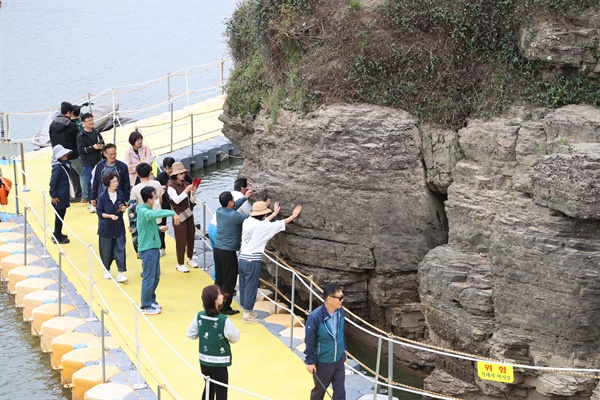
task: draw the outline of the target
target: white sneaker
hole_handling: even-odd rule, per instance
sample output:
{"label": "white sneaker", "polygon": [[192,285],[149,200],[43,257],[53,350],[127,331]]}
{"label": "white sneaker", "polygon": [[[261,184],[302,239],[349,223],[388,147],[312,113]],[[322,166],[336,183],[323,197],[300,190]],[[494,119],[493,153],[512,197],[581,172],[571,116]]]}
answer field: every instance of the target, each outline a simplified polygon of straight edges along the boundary
{"label": "white sneaker", "polygon": [[178,265],[176,268],[177,271],[179,272],[186,273],[190,272],[189,268],[188,268],[183,265]]}
{"label": "white sneaker", "polygon": [[154,307],[150,307],[146,308],[141,308],[141,312],[146,315],[156,315],[160,314],[162,310]]}
{"label": "white sneaker", "polygon": [[95,213],[96,211],[96,207],[91,204],[90,203],[89,208],[90,213]]}
{"label": "white sneaker", "polygon": [[119,273],[116,279],[117,282],[120,283],[125,283],[129,280],[124,273]]}
{"label": "white sneaker", "polygon": [[164,257],[166,254],[166,253],[165,249],[160,249],[160,257]]}
{"label": "white sneaker", "polygon": [[255,318],[258,318],[259,315],[257,315],[259,314],[253,311],[252,311],[248,313],[251,314],[249,315]]}
{"label": "white sneaker", "polygon": [[153,302],[152,302],[151,306],[157,309],[162,310],[162,306],[158,303],[155,301]]}
{"label": "white sneaker", "polygon": [[193,259],[188,259],[187,264],[193,268],[198,268],[198,263]]}
{"label": "white sneaker", "polygon": [[249,313],[248,312],[244,312],[241,321],[245,323],[249,323],[254,324],[258,323],[260,321],[258,318],[254,317]]}
{"label": "white sneaker", "polygon": [[108,280],[112,278],[110,271],[106,270],[104,272],[104,279],[107,279]]}
{"label": "white sneaker", "polygon": [[191,260],[198,260],[199,257],[197,255],[193,255],[191,258]]}

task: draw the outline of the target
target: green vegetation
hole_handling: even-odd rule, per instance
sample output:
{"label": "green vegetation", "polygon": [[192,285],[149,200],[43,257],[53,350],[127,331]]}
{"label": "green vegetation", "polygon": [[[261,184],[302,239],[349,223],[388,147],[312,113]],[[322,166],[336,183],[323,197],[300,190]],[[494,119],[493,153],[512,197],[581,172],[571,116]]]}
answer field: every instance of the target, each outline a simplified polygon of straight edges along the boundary
{"label": "green vegetation", "polygon": [[247,0],[239,5],[227,27],[227,33],[235,65],[228,87],[228,105],[230,113],[253,117],[263,108],[275,119],[280,108],[303,112],[314,110],[319,105],[338,101],[371,103],[404,109],[424,121],[445,127],[460,128],[469,117],[489,117],[497,114],[516,104],[553,107],[576,103],[587,103],[600,107],[600,91],[598,83],[575,71],[553,75],[543,70],[543,66],[522,57],[517,47],[520,30],[536,16],[563,18],[597,4],[597,0],[383,0],[372,6],[361,0]]}

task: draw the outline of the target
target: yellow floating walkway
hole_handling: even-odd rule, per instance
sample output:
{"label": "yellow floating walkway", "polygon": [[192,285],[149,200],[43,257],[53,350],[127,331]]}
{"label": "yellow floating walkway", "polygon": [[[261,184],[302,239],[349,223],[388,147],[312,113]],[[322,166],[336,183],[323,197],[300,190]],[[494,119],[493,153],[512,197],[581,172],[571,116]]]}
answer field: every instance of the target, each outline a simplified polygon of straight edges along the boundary
{"label": "yellow floating walkway", "polygon": [[[138,334],[144,349],[139,351],[141,362],[140,373],[156,393],[158,385],[167,385],[161,392],[162,398],[177,398],[187,400],[200,400],[204,384],[198,362],[198,342],[186,338],[186,331],[193,317],[201,308],[201,289],[213,283],[211,279],[200,267],[186,274],[176,272],[175,244],[173,239],[167,235],[167,255],[161,259],[161,278],[157,293],[157,301],[164,307],[161,315],[145,317],[136,311],[133,302],[140,303],[141,283],[141,261],[137,259],[128,235],[127,254],[128,284],[118,284],[113,280],[103,280],[103,267],[99,259],[91,256],[90,247],[97,251],[97,215],[89,212],[87,204],[76,203],[67,209],[65,232],[72,242],[61,247],[66,254],[62,261],[63,270],[80,295],[89,302],[91,285],[87,279],[91,268],[93,278],[100,292],[93,290],[93,311],[100,318],[102,308],[109,311],[104,318],[108,329],[133,362],[136,363],[135,320],[139,322]],[[312,380],[301,359],[261,324],[243,324],[240,314],[230,317],[241,333],[241,340],[232,346],[233,364],[229,369],[230,385],[269,399],[307,399],[312,385]],[[28,222],[44,243],[44,232],[42,224],[44,205],[41,191],[49,192],[51,148],[25,154],[28,191],[18,193],[23,200],[19,204],[21,214],[25,205],[33,207],[28,212]],[[229,388],[229,399],[245,399],[260,398]],[[58,262],[60,249],[47,238],[48,252]],[[53,227],[54,215],[51,207],[46,204],[46,215],[49,235]],[[144,135],[152,146],[160,146],[161,135]],[[15,213],[15,199],[11,192],[9,205],[2,211]],[[2,166],[6,176],[13,176],[11,166]],[[117,153],[122,155],[126,147],[120,146]],[[114,278],[117,273],[113,262],[111,269]]]}

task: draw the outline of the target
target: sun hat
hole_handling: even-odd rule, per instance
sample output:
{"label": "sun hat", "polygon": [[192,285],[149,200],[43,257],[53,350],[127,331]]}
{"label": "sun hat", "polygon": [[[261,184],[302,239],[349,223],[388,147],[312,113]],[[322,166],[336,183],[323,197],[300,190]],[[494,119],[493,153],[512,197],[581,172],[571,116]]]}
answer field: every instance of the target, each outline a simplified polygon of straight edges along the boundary
{"label": "sun hat", "polygon": [[65,155],[70,154],[73,150],[65,149],[62,145],[58,144],[52,148],[53,152],[53,158],[56,162],[57,161],[62,157]]}
{"label": "sun hat", "polygon": [[252,209],[251,216],[258,216],[270,213],[272,212],[272,210],[268,208],[266,203],[263,201],[258,201],[253,204]]}
{"label": "sun hat", "polygon": [[185,169],[183,163],[179,162],[174,162],[172,166],[173,169],[171,173],[171,176],[176,175],[183,172],[189,172],[189,170]]}

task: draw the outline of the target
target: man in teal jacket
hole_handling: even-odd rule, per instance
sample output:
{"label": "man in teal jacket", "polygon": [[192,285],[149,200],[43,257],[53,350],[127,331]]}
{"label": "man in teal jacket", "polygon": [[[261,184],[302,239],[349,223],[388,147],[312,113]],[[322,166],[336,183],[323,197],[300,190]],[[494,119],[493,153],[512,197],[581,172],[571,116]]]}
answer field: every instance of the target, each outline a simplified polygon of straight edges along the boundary
{"label": "man in teal jacket", "polygon": [[160,314],[162,308],[156,301],[156,289],[158,286],[160,278],[160,253],[159,249],[161,245],[159,233],[159,227],[155,219],[173,216],[173,225],[179,225],[180,221],[179,216],[174,211],[165,209],[153,210],[152,207],[155,201],[158,201],[158,195],[154,187],[148,186],[142,189],[140,193],[143,203],[136,206],[137,216],[138,250],[139,256],[142,261],[143,276],[141,292],[141,312],[147,315],[153,315]]}
{"label": "man in teal jacket", "polygon": [[335,283],[330,283],[323,289],[324,303],[309,314],[307,318],[305,330],[305,362],[307,371],[312,374],[315,385],[311,392],[310,400],[322,400],[329,385],[333,385],[333,400],[342,400],[346,399],[345,384],[345,374],[344,363],[346,359],[345,352],[346,344],[344,332],[345,318],[345,311],[342,307],[344,295],[341,286]]}

